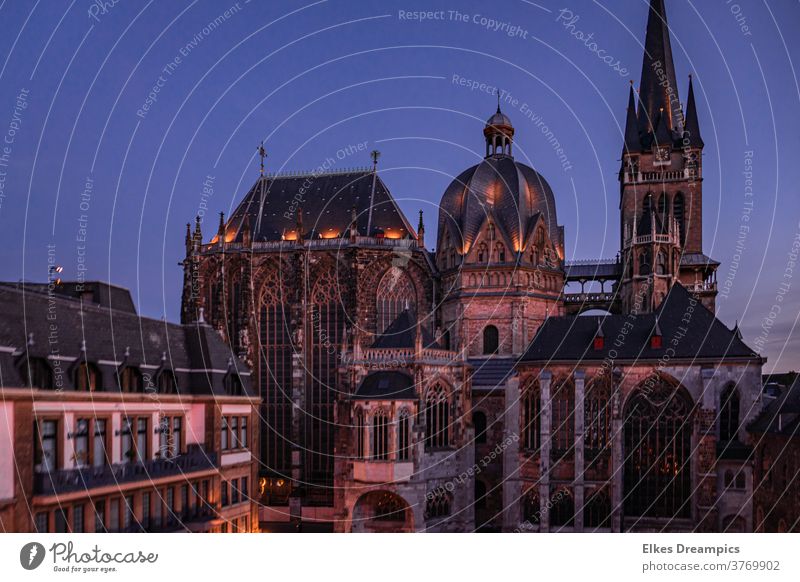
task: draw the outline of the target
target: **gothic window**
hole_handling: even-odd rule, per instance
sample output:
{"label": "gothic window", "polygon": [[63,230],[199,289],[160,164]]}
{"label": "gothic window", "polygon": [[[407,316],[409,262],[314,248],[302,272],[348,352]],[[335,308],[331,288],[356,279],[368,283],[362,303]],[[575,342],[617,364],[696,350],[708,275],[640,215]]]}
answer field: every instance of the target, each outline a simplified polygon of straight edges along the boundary
{"label": "gothic window", "polygon": [[690,516],[691,475],[690,466],[692,424],[691,414],[693,404],[680,388],[676,388],[657,375],[647,380],[630,396],[625,408],[624,438],[624,487],[625,511],[626,515],[659,518],[686,518]]}
{"label": "gothic window", "polygon": [[452,269],[457,267],[457,258],[455,249],[450,249],[449,254],[449,265]]}
{"label": "gothic window", "polygon": [[158,392],[161,394],[175,394],[177,391],[177,383],[174,374],[171,370],[162,370],[158,377]]}
{"label": "gothic window", "polygon": [[685,223],[685,208],[684,195],[679,191],[675,196],[673,202],[673,216],[678,225],[680,236],[680,241],[682,245],[685,243],[685,230],[686,232]]}
{"label": "gothic window", "polygon": [[529,524],[534,525],[538,525],[540,522],[541,512],[538,488],[534,486],[525,493],[523,501],[523,520]]}
{"label": "gothic window", "polygon": [[659,198],[658,203],[658,215],[661,220],[662,224],[666,226],[668,218],[668,200],[666,194],[662,193]]}
{"label": "gothic window", "polygon": [[481,411],[475,411],[473,414],[473,423],[475,431],[475,444],[485,444],[487,441],[487,421],[486,414]]}
{"label": "gothic window", "polygon": [[556,462],[574,450],[574,386],[571,380],[567,379],[555,384],[551,394],[552,418],[552,425],[551,429],[552,441],[551,458]]}
{"label": "gothic window", "polygon": [[31,388],[37,388],[49,390],[53,388],[53,377],[52,370],[47,361],[43,358],[27,358],[22,365],[22,374],[25,380],[25,386]]}
{"label": "gothic window", "polygon": [[372,426],[372,433],[371,452],[373,460],[389,460],[389,421],[385,410],[381,408],[376,411],[373,415]]}
{"label": "gothic window", "polygon": [[584,400],[584,447],[586,462],[591,464],[598,456],[610,453],[611,436],[611,419],[612,415],[611,400],[611,379],[609,374],[603,374],[588,383]]}
{"label": "gothic window", "polygon": [[136,368],[128,366],[121,371],[119,379],[122,392],[139,392],[143,391],[142,376]]}
{"label": "gothic window", "polygon": [[78,365],[76,376],[76,390],[81,391],[87,391],[91,392],[97,390],[99,386],[100,373],[96,366],[91,363],[83,362]]}
{"label": "gothic window", "polygon": [[611,514],[611,504],[608,496],[605,491],[601,490],[590,494],[585,504],[583,512],[584,516],[584,529],[610,528]]}
{"label": "gothic window", "polygon": [[381,334],[405,309],[415,312],[416,302],[416,296],[413,284],[410,278],[404,270],[398,267],[392,267],[382,277],[377,289],[376,308],[376,319],[377,333]]}
{"label": "gothic window", "polygon": [[505,250],[505,246],[501,243],[496,243],[495,247],[495,251],[498,263],[504,263],[506,259]]}
{"label": "gothic window", "polygon": [[239,338],[240,321],[241,287],[240,279],[238,277],[231,282],[227,290],[229,308],[225,314],[227,319],[226,324],[228,335],[229,344],[232,346],[238,346]]}
{"label": "gothic window", "polygon": [[570,527],[574,525],[574,519],[575,509],[573,496],[571,490],[564,488],[552,490],[551,499],[551,506],[549,514],[551,528]]}
{"label": "gothic window", "polygon": [[499,333],[497,327],[488,324],[483,331],[483,353],[487,355],[497,353],[499,346]]}
{"label": "gothic window", "polygon": [[738,394],[735,385],[729,385],[723,392],[720,399],[720,403],[719,438],[720,442],[728,442],[737,440],[737,436],[739,427],[739,421],[740,403]]}
{"label": "gothic window", "polygon": [[[306,466],[309,470],[308,478],[311,484],[329,486],[332,480],[333,448],[333,408],[336,389],[335,382],[342,337],[343,325],[348,322],[339,291],[340,282],[335,271],[332,267],[318,277],[310,295],[311,303],[308,317],[309,351],[306,359],[307,387],[304,423]],[[332,495],[332,490],[325,488],[326,495]]]}
{"label": "gothic window", "polygon": [[477,263],[485,263],[487,260],[488,252],[488,248],[485,243],[480,243],[478,247],[477,254]]}
{"label": "gothic window", "polygon": [[488,226],[488,237],[490,241],[496,240],[495,239],[496,235],[496,231],[495,226],[494,224],[490,222]]}
{"label": "gothic window", "polygon": [[356,457],[362,459],[365,457],[365,432],[366,428],[364,418],[364,413],[363,409],[359,407],[356,411],[355,417],[356,447]]}
{"label": "gothic window", "polygon": [[447,448],[450,444],[449,437],[449,404],[446,390],[441,385],[437,384],[429,390],[426,396],[426,408],[425,412],[426,420],[426,448],[431,449]]}
{"label": "gothic window", "polygon": [[451,499],[449,493],[440,489],[426,496],[425,517],[427,519],[435,519],[448,516],[451,512]]}
{"label": "gothic window", "polygon": [[645,248],[640,251],[639,256],[639,265],[638,274],[642,276],[650,275],[651,271],[651,254],[649,250]]}
{"label": "gothic window", "polygon": [[540,388],[537,379],[532,379],[525,384],[523,389],[522,402],[522,423],[523,445],[526,450],[531,451],[538,451],[540,444],[541,411],[540,396]]}
{"label": "gothic window", "polygon": [[261,284],[257,307],[259,316],[257,346],[258,344],[259,387],[263,428],[260,432],[261,456],[264,468],[270,476],[280,477],[288,474],[291,469],[291,453],[292,407],[291,403],[292,377],[292,356],[293,350],[290,308],[284,296],[284,283],[280,280],[281,269],[272,266]]}
{"label": "gothic window", "polygon": [[663,275],[667,274],[667,258],[666,254],[663,250],[659,250],[657,254],[656,269],[656,273],[659,275]]}
{"label": "gothic window", "polygon": [[397,454],[398,460],[404,461],[410,459],[411,423],[410,414],[408,410],[404,409],[400,411],[397,427]]}

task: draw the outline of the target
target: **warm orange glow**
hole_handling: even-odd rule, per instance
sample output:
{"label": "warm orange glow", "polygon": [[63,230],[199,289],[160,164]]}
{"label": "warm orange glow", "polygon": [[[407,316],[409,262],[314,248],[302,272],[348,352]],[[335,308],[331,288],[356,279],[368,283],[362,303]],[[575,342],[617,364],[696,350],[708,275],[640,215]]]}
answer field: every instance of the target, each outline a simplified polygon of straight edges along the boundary
{"label": "warm orange glow", "polygon": [[339,237],[339,233],[330,228],[324,233],[320,234],[321,238],[326,239],[331,239]]}
{"label": "warm orange glow", "polygon": [[402,234],[400,231],[396,231],[390,228],[386,230],[385,234],[385,238],[394,239],[398,239],[402,238]]}
{"label": "warm orange glow", "polygon": [[295,231],[289,231],[284,233],[282,236],[282,240],[287,241],[296,241],[298,237],[297,232]]}

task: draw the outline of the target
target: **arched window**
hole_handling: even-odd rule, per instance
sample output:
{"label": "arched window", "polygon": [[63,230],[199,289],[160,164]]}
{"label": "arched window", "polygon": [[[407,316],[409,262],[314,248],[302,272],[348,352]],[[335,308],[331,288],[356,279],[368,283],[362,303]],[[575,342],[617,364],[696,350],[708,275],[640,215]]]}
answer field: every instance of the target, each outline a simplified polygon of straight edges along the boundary
{"label": "arched window", "polygon": [[381,334],[405,309],[415,312],[416,304],[416,295],[413,283],[407,273],[399,267],[391,267],[381,279],[377,288],[376,299],[376,333]]}
{"label": "arched window", "polygon": [[522,423],[523,447],[529,451],[538,451],[540,447],[541,410],[539,382],[535,379],[531,379],[525,384],[522,394],[522,413],[521,417]]}
{"label": "arched window", "polygon": [[449,265],[452,269],[457,267],[457,255],[455,249],[450,249],[449,256],[450,258]]}
{"label": "arched window", "polygon": [[662,193],[659,198],[658,203],[658,214],[661,221],[663,225],[666,225],[667,223],[669,209],[668,202],[666,194]]}
{"label": "arched window", "polygon": [[76,390],[81,391],[87,391],[91,392],[98,390],[100,376],[99,371],[95,365],[91,363],[83,362],[78,365],[76,376]]}
{"label": "arched window", "polygon": [[411,455],[411,426],[410,413],[406,408],[400,411],[397,428],[397,458],[402,461],[409,460]]}
{"label": "arched window", "polygon": [[611,504],[608,496],[602,489],[590,494],[590,495],[584,506],[584,528],[589,529],[606,528],[610,528],[611,514]]}
{"label": "arched window", "polygon": [[692,403],[682,389],[674,387],[665,380],[657,376],[651,376],[629,397],[624,414],[624,487],[625,511],[626,515],[659,518],[686,518],[690,516],[691,474],[690,465],[692,422]]}
{"label": "arched window", "polygon": [[745,474],[741,470],[736,474],[734,487],[737,489],[742,490],[746,488],[746,483]]}
{"label": "arched window", "polygon": [[551,395],[552,417],[552,425],[551,429],[552,441],[551,457],[553,461],[557,461],[574,451],[574,385],[570,379],[565,379],[555,384]]}
{"label": "arched window", "polygon": [[728,442],[737,440],[739,425],[740,404],[738,394],[735,385],[730,385],[721,393],[720,404],[719,437],[720,442]]}
{"label": "arched window", "polygon": [[269,265],[260,273],[258,309],[259,313],[258,330],[258,374],[260,394],[263,399],[260,410],[263,418],[264,430],[260,431],[261,453],[265,470],[278,478],[291,473],[292,406],[291,394],[292,372],[292,332],[291,310],[285,298],[286,283],[281,277],[282,269],[281,265]]}
{"label": "arched window", "polygon": [[170,370],[163,370],[158,377],[158,390],[160,394],[177,394],[177,382],[174,373]]}
{"label": "arched window", "polygon": [[574,525],[574,516],[575,512],[574,499],[571,490],[563,488],[553,490],[551,497],[551,502],[552,506],[549,513],[551,528],[570,527]]}
{"label": "arched window", "polygon": [[138,369],[127,365],[120,373],[120,387],[122,391],[127,393],[134,392],[143,392],[143,387],[142,376]]}
{"label": "arched window", "polygon": [[475,440],[476,444],[485,444],[487,441],[487,421],[486,414],[481,411],[475,411],[473,414],[473,423],[475,431]]}
{"label": "arched window", "polygon": [[680,236],[680,241],[682,245],[685,244],[685,205],[683,193],[679,192],[675,195],[673,202],[673,216],[678,225]]}
{"label": "arched window", "polygon": [[733,476],[733,471],[729,469],[725,471],[724,478],[724,487],[727,488],[731,487],[733,484],[734,477]]}
{"label": "arched window", "polygon": [[488,355],[497,353],[499,346],[499,333],[497,328],[493,325],[487,325],[483,331],[483,353]]}
{"label": "arched window", "polygon": [[639,265],[638,274],[642,276],[651,275],[651,255],[649,249],[645,248],[640,251],[639,256]]}
{"label": "arched window", "polygon": [[389,421],[385,410],[381,408],[374,412],[372,422],[372,433],[371,452],[373,460],[389,460]]}
{"label": "arched window", "polygon": [[25,360],[22,365],[22,373],[26,387],[33,388],[37,388],[49,390],[53,388],[53,376],[51,367],[44,358],[33,357]]}
{"label": "arched window", "polygon": [[485,243],[480,243],[477,250],[477,263],[484,263],[487,261],[488,253],[488,248]]}
{"label": "arched window", "polygon": [[523,501],[523,517],[524,521],[532,525],[539,525],[541,516],[540,499],[537,487],[534,486],[525,493]]}
{"label": "arched window", "polygon": [[666,254],[663,250],[659,250],[657,254],[656,269],[656,273],[659,275],[664,275],[668,273],[667,264],[667,258]]}
{"label": "arched window", "polygon": [[587,387],[584,400],[584,447],[586,463],[591,464],[599,457],[610,453],[611,439],[611,428],[612,410],[611,401],[612,383],[610,374],[602,374],[591,381]]}
{"label": "arched window", "polygon": [[496,258],[498,263],[504,263],[506,259],[505,251],[505,247],[502,243],[498,242],[495,246],[495,250]]}
{"label": "arched window", "polygon": [[426,519],[436,519],[450,515],[451,511],[451,501],[449,493],[439,488],[430,494],[426,495],[425,516]]}
{"label": "arched window", "polygon": [[426,396],[426,408],[425,412],[426,420],[426,448],[431,449],[436,449],[449,447],[450,443],[449,438],[449,404],[446,391],[441,385],[437,384],[429,390]]}
{"label": "arched window", "polygon": [[365,456],[365,435],[366,427],[364,417],[364,411],[359,407],[356,411],[355,417],[356,447],[356,456],[362,460]]}

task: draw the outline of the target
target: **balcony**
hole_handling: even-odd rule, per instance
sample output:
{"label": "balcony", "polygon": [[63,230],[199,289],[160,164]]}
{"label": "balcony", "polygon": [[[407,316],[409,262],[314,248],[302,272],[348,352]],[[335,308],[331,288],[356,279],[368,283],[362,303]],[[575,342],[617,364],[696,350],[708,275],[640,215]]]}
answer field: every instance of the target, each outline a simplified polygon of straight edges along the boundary
{"label": "balcony", "polygon": [[353,464],[353,476],[354,480],[364,483],[392,483],[408,481],[413,474],[413,463],[410,461],[388,461],[356,460]]}
{"label": "balcony", "polygon": [[134,462],[92,467],[86,467],[48,472],[34,472],[34,494],[47,496],[94,489],[106,486],[115,486],[140,481],[148,482],[155,479],[218,468],[217,453],[207,452],[197,445],[190,445],[186,453],[170,459],[153,459],[142,462]]}

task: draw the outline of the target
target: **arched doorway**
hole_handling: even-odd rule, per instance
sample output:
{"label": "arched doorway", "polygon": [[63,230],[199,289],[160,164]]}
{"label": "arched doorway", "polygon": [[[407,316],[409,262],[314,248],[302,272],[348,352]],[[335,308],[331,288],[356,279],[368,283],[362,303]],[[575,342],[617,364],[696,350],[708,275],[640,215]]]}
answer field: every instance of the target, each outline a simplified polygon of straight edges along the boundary
{"label": "arched doorway", "polygon": [[499,348],[499,333],[497,328],[493,325],[487,325],[483,331],[483,353],[487,355],[495,354]]}
{"label": "arched doorway", "polygon": [[691,469],[692,401],[686,391],[659,376],[653,376],[644,382],[635,390],[626,403],[624,417],[624,509],[626,517],[647,518],[688,518],[691,514]]}
{"label": "arched doorway", "polygon": [[351,531],[357,533],[372,532],[399,533],[414,532],[414,527],[413,513],[407,502],[400,496],[395,493],[381,490],[365,493],[356,502],[353,509]]}

